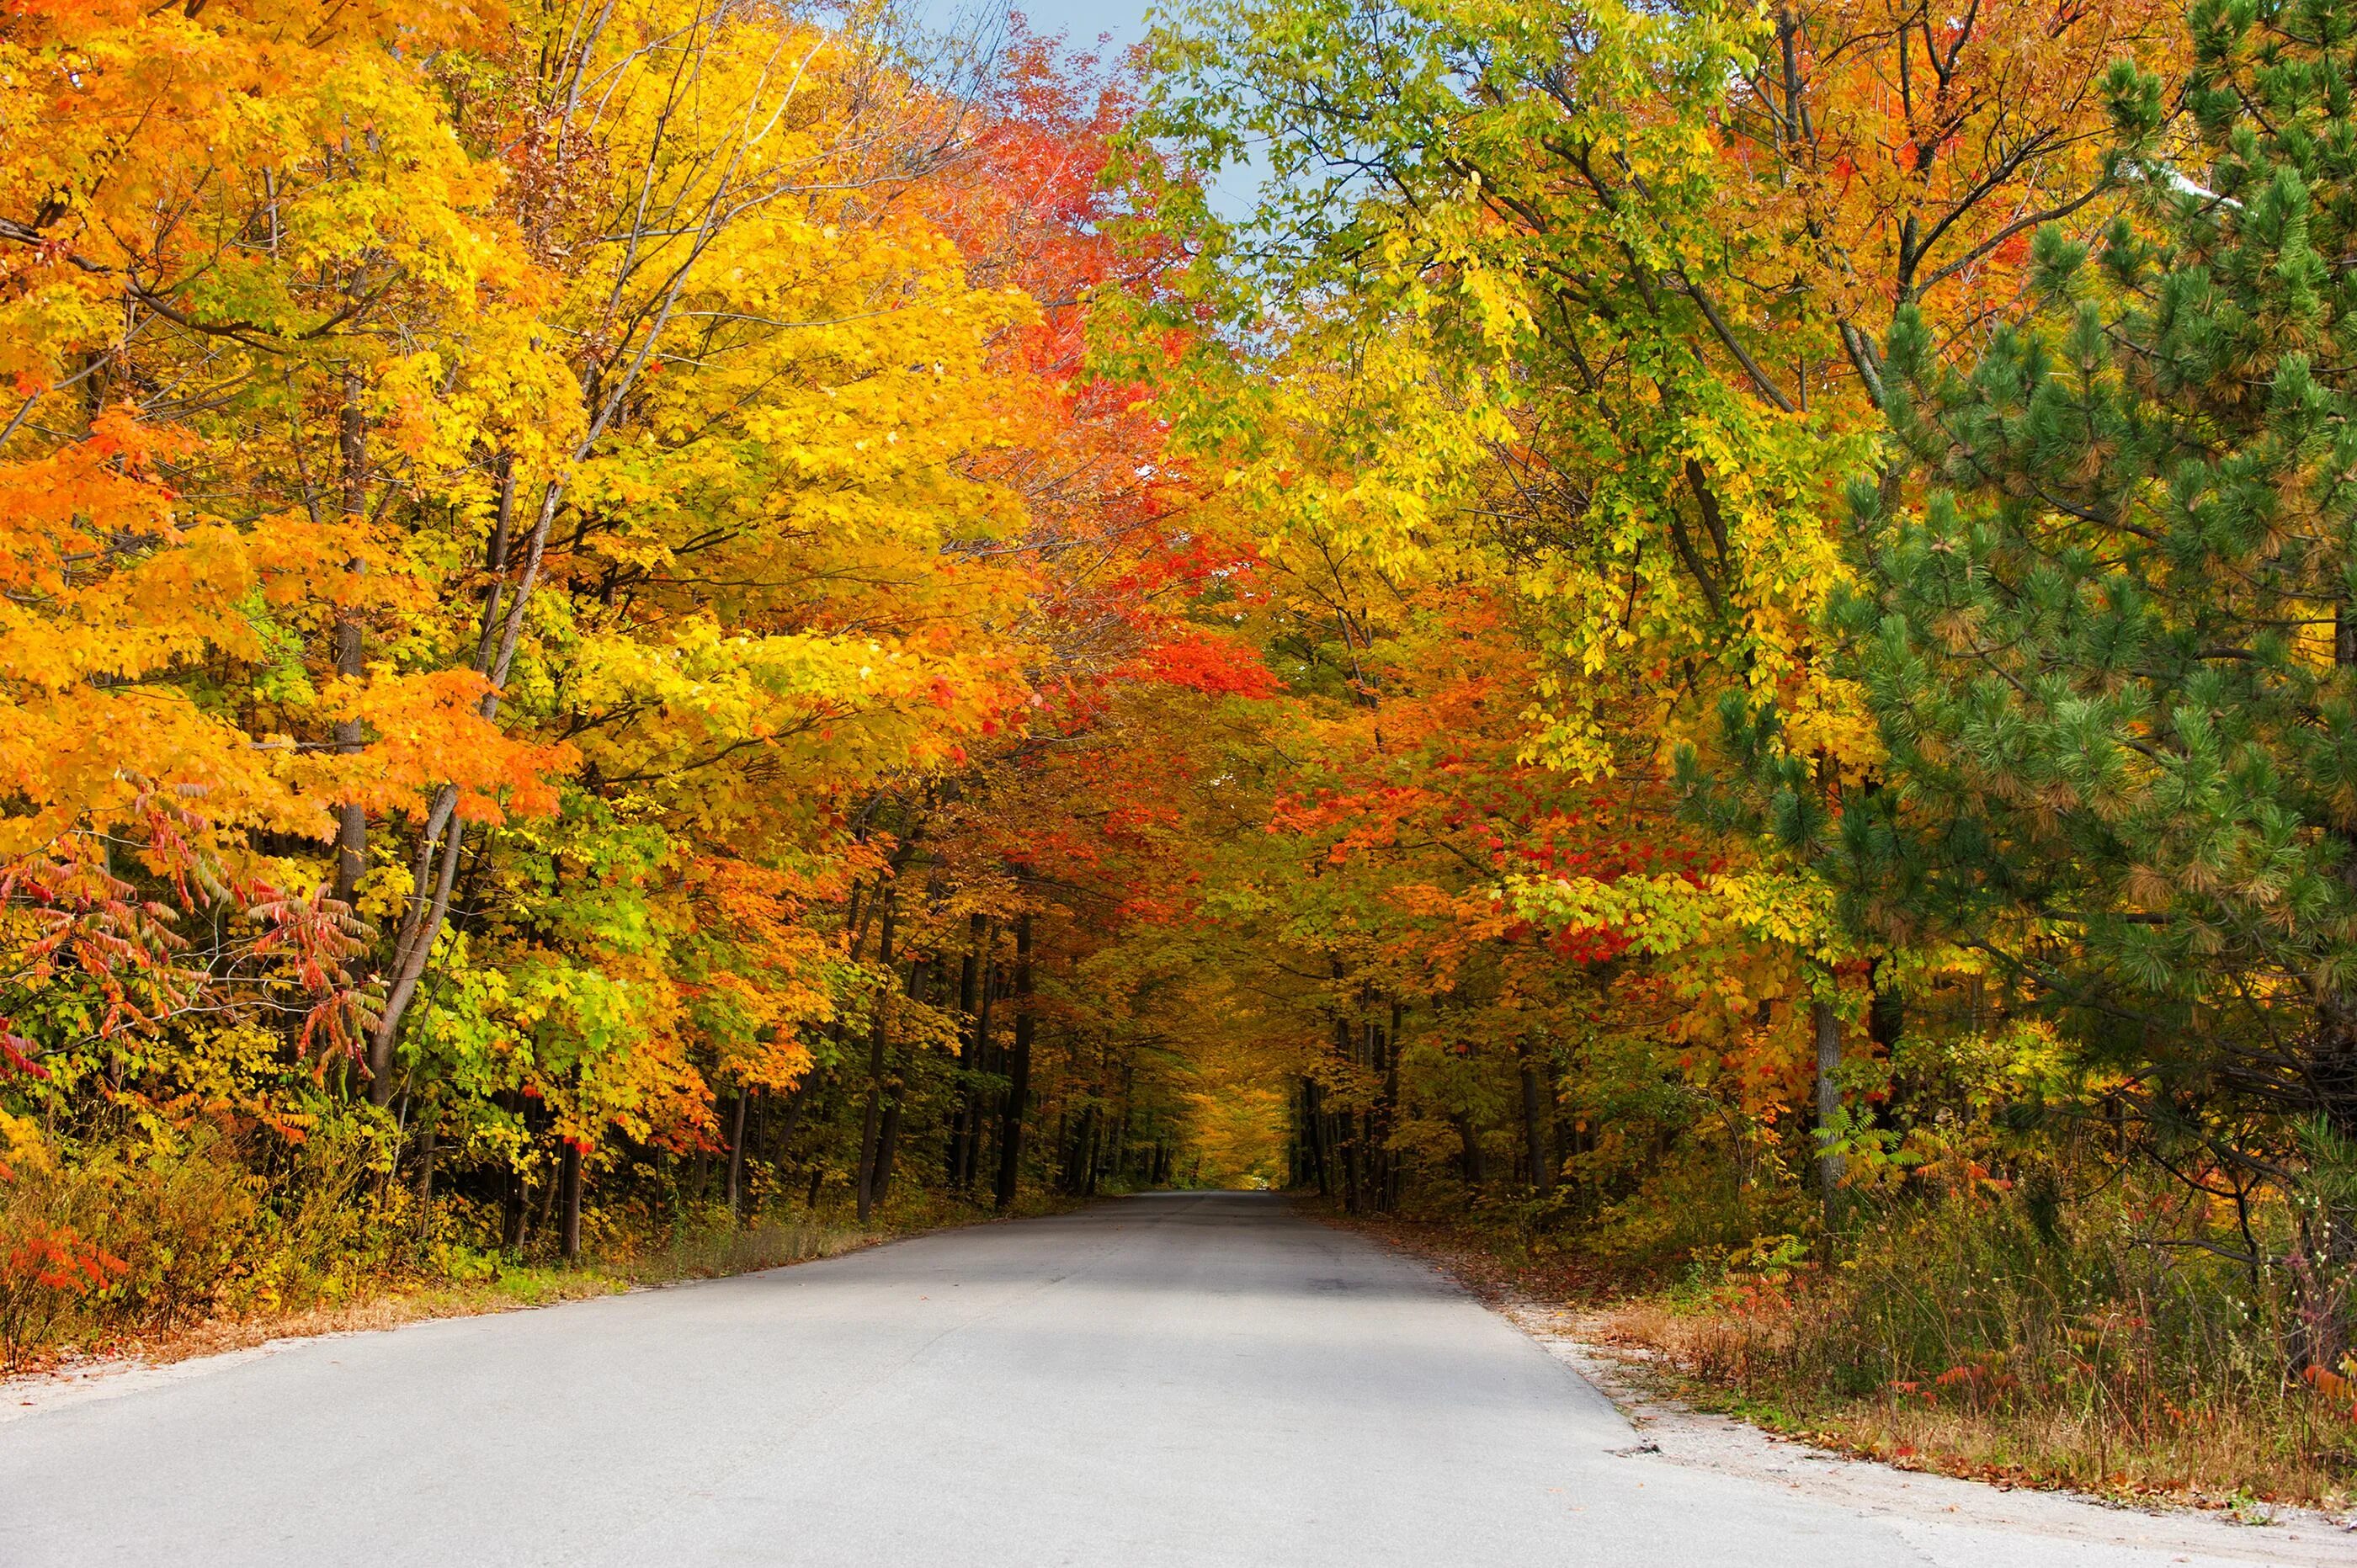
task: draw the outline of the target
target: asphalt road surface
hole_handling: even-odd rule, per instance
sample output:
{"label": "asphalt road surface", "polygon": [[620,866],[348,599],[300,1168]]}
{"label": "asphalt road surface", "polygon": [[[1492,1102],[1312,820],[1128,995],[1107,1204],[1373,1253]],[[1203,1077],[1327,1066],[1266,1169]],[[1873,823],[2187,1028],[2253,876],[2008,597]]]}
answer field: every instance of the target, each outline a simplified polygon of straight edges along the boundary
{"label": "asphalt road surface", "polygon": [[1899,1520],[1649,1454],[1608,1401],[1531,1339],[1410,1259],[1293,1215],[1279,1197],[1221,1193],[1124,1198],[1065,1217],[957,1230],[776,1272],[526,1312],[302,1342],[223,1364],[189,1363],[111,1397],[76,1401],[0,1423],[0,1563],[53,1568],[86,1563],[468,1564],[1592,1564],[1603,1568],[2119,1568],[2209,1558]]}

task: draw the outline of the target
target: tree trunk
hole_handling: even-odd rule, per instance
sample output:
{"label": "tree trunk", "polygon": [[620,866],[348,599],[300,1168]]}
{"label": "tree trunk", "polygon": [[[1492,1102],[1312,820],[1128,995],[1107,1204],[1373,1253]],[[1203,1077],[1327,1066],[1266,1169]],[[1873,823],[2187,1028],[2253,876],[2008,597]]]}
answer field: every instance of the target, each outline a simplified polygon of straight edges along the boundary
{"label": "tree trunk", "polygon": [[1064,1190],[1071,1197],[1086,1196],[1092,1180],[1093,1155],[1099,1118],[1098,1107],[1092,1103],[1083,1108],[1080,1120],[1073,1131],[1063,1181]]}
{"label": "tree trunk", "polygon": [[[663,280],[637,308],[645,331],[611,338],[606,351],[591,354],[576,368],[582,392],[593,395],[569,456],[544,483],[518,562],[510,561],[515,475],[511,453],[500,454],[501,485],[488,563],[493,579],[487,585],[473,670],[487,681],[476,712],[487,723],[496,720],[525,630],[529,607],[540,585],[551,529],[565,504],[569,474],[599,447],[618,417],[630,406],[641,375],[662,361],[658,348],[694,269],[652,261],[655,251],[640,252],[640,239],[648,232],[643,215],[626,238],[629,252],[651,259],[625,266],[624,278],[660,264]],[[447,782],[437,791],[419,834],[409,907],[395,939],[382,1003],[368,1045],[371,1068],[390,1068],[396,1043],[445,922],[466,823],[456,816],[459,791]],[[697,251],[755,203],[724,209],[716,188],[714,205],[705,208]],[[380,1073],[372,1092],[391,1093],[388,1071]]]}
{"label": "tree trunk", "polygon": [[420,1230],[422,1233],[430,1226],[433,1185],[438,1137],[439,1109],[438,1102],[429,1102],[428,1115],[423,1133],[417,1187],[417,1200],[420,1212]]}
{"label": "tree trunk", "polygon": [[[1135,1061],[1132,1057],[1124,1065],[1120,1109],[1114,1121],[1112,1138],[1105,1147],[1103,1166],[1104,1173],[1119,1177],[1126,1176],[1129,1160],[1129,1143],[1131,1121],[1131,1101],[1134,1090]],[[1093,1180],[1090,1190],[1096,1190]]]}
{"label": "tree trunk", "polygon": [[[349,365],[343,374],[339,432],[342,515],[348,527],[363,522],[366,513],[366,443],[360,373]],[[333,887],[334,897],[350,908],[355,900],[357,886],[366,871],[367,822],[364,806],[348,801],[338,808],[339,829]],[[340,678],[356,681],[364,673],[363,628],[357,605],[339,607],[334,620],[334,668]],[[362,728],[358,718],[338,720],[333,730],[334,749],[339,756],[356,756],[362,748]],[[390,1076],[371,1055],[372,1099],[379,1105],[388,1102]],[[355,558],[347,564],[347,574],[357,578],[365,572],[364,562]]]}
{"label": "tree trunk", "polygon": [[[897,1150],[903,1126],[909,1077],[915,1065],[909,1052],[902,1051],[893,1064],[887,1085],[888,1098],[879,1137],[874,1183],[876,1205],[886,1202],[895,1169]],[[932,972],[931,957],[920,956],[912,961],[906,984],[907,995],[920,1006],[930,1004]]]}
{"label": "tree trunk", "polygon": [[[888,991],[879,990],[875,999],[870,1035],[869,1064],[869,1090],[856,1160],[856,1212],[857,1222],[863,1225],[870,1219],[875,1198],[876,1149],[880,1133],[888,1046],[888,1015],[891,1001]],[[891,968],[896,901],[888,895],[883,906],[879,935],[879,961],[888,973]]]}
{"label": "tree trunk", "polygon": [[[1344,1208],[1352,1216],[1361,1213],[1363,1202],[1362,1173],[1362,1114],[1346,1110],[1336,1118],[1340,1133],[1340,1171]],[[1338,1062],[1356,1068],[1358,1064],[1354,1035],[1348,1019],[1339,1015],[1333,1020],[1333,1054]],[[1331,964],[1338,980],[1343,972],[1339,959]]]}
{"label": "tree trunk", "polygon": [[1328,1160],[1321,1093],[1315,1079],[1304,1078],[1304,1092],[1306,1133],[1308,1140],[1311,1169],[1320,1197],[1331,1198],[1332,1184]]}
{"label": "tree trunk", "polygon": [[[339,440],[341,485],[340,510],[345,524],[356,530],[366,518],[367,450],[360,372],[348,364],[343,374]],[[366,808],[355,800],[339,804],[332,896],[349,910],[356,904],[358,886],[367,871],[368,832]],[[335,671],[344,681],[358,682],[364,672],[364,630],[359,604],[339,607],[333,627]],[[389,1104],[393,1093],[393,1038],[371,1036],[367,1048],[370,1101],[378,1107]],[[333,727],[333,748],[339,757],[356,757],[363,748],[363,731],[358,717],[337,720]],[[364,561],[354,558],[347,562],[346,574],[356,582],[365,572]]]}
{"label": "tree trunk", "polygon": [[581,1254],[582,1232],[583,1168],[581,1149],[576,1142],[569,1139],[565,1142],[561,1171],[564,1207],[560,1248],[563,1258],[568,1262],[577,1262]]}
{"label": "tree trunk", "polygon": [[[974,1021],[977,1069],[986,1077],[1002,1069],[1004,1051],[994,1044],[994,1016],[996,999],[1008,988],[1008,975],[989,956],[996,944],[996,922],[985,948],[979,1006]],[[996,1165],[985,1160],[985,1144],[995,1158],[995,1129],[998,1122],[990,1113],[992,1096],[977,1086],[963,1186],[969,1192],[977,1185],[985,1165],[995,1170]]]}
{"label": "tree trunk", "polygon": [[[1480,1187],[1487,1178],[1486,1155],[1480,1141],[1482,1129],[1475,1117],[1470,1112],[1460,1112],[1456,1119],[1460,1135],[1465,1178],[1469,1185]],[[1480,1054],[1479,1042],[1469,1042],[1464,1050],[1463,1071],[1469,1075],[1477,1071],[1474,1063]]]}
{"label": "tree trunk", "polygon": [[967,946],[960,963],[957,997],[960,1029],[957,1112],[948,1149],[947,1174],[953,1188],[969,1188],[973,1179],[974,1145],[978,1136],[981,1109],[980,1090],[975,1079],[980,1069],[980,992],[988,939],[988,921],[979,913],[969,916]]}
{"label": "tree trunk", "polygon": [[1846,1159],[1829,1146],[1842,1106],[1837,1075],[1842,1058],[1840,1020],[1831,999],[1821,999],[1812,1003],[1811,1016],[1814,1035],[1817,1124],[1820,1147],[1818,1165],[1824,1222],[1830,1230],[1838,1219],[1839,1191]]}
{"label": "tree trunk", "polygon": [[740,1084],[735,1098],[724,1200],[733,1221],[740,1216],[742,1205],[742,1180],[749,1091]]}
{"label": "tree trunk", "polygon": [[508,1251],[518,1251],[522,1247],[528,1211],[529,1193],[523,1172],[520,1166],[510,1166],[503,1196],[500,1234],[501,1247]]}
{"label": "tree trunk", "polygon": [[1014,995],[1017,1009],[1006,1098],[1001,1117],[996,1207],[1003,1211],[1012,1208],[1017,1194],[1023,1123],[1028,1100],[1034,1026],[1031,1004],[1033,993],[1032,957],[1033,922],[1028,911],[1017,918]]}
{"label": "tree trunk", "polygon": [[807,1070],[788,1096],[778,1125],[770,1156],[773,1175],[781,1166],[791,1153],[792,1143],[810,1100],[814,1069]]}
{"label": "tree trunk", "polygon": [[537,1210],[528,1220],[522,1240],[528,1245],[533,1236],[544,1233],[548,1226],[563,1187],[561,1178],[562,1167],[560,1161],[560,1169],[544,1185]]}
{"label": "tree trunk", "polygon": [[880,1207],[887,1199],[893,1175],[898,1142],[902,1122],[905,1085],[896,1073],[890,1085],[881,1126],[873,1177],[873,1202]]}
{"label": "tree trunk", "polygon": [[1552,1098],[1543,1087],[1537,1052],[1526,1036],[1516,1041],[1520,1069],[1527,1160],[1531,1184],[1541,1196],[1552,1193],[1555,1186],[1555,1165],[1547,1148],[1548,1102]]}
{"label": "tree trunk", "polygon": [[[504,1197],[500,1234],[502,1247],[511,1251],[521,1250],[528,1215],[529,1191],[522,1165],[510,1165]],[[501,1090],[504,1108],[516,1117],[528,1141],[531,1133],[528,1109],[519,1090]]]}

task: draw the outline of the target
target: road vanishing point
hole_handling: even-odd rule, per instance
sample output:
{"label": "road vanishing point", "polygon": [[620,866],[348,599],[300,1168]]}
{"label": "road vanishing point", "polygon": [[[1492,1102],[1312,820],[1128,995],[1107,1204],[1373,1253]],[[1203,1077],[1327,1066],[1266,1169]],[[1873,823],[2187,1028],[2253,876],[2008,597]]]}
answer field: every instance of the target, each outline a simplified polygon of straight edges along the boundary
{"label": "road vanishing point", "polygon": [[269,1352],[171,1367],[107,1397],[76,1398],[0,1424],[0,1563],[40,1568],[91,1564],[1575,1564],[1610,1568],[1999,1568],[2266,1561],[2264,1546],[2222,1558],[2005,1530],[1971,1517],[1893,1514],[1653,1453],[1609,1402],[1540,1344],[1420,1263],[1258,1194],[1164,1194],[1114,1200],[1065,1216],[952,1230],[791,1268],[548,1308],[281,1344]]}

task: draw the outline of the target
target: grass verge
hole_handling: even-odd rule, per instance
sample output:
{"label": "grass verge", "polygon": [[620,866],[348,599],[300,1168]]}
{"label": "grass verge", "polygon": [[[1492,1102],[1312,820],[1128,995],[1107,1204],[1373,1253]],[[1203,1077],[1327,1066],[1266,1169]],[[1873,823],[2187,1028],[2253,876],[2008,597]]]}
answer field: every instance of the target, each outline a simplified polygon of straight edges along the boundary
{"label": "grass verge", "polygon": [[414,1322],[529,1309],[695,1280],[726,1277],[840,1255],[891,1240],[1000,1219],[1065,1211],[1079,1203],[1051,1194],[1028,1197],[1011,1217],[969,1204],[920,1195],[859,1225],[847,1210],[757,1218],[751,1223],[682,1225],[659,1237],[610,1238],[578,1263],[442,1251],[433,1275],[414,1272],[385,1278],[352,1299],[219,1315],[145,1333],[113,1334],[50,1348],[7,1369],[10,1380],[34,1380],[60,1370],[87,1374],[121,1367],[153,1366],[242,1350],[280,1339],[385,1329]]}

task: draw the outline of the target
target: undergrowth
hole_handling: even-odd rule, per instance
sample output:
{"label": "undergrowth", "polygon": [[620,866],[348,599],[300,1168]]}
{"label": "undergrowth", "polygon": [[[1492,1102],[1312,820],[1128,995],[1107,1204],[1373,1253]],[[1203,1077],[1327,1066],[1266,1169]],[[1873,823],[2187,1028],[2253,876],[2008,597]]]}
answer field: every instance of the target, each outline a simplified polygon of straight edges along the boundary
{"label": "undergrowth", "polygon": [[[302,1142],[239,1139],[202,1122],[132,1127],[76,1146],[63,1159],[19,1147],[0,1168],[0,1370],[25,1372],[66,1359],[127,1353],[160,1359],[236,1348],[279,1335],[383,1326],[417,1318],[533,1306],[641,1286],[737,1273],[829,1257],[891,1238],[992,1218],[989,1210],[911,1186],[860,1225],[846,1200],[810,1208],[781,1198],[743,1218],[716,1203],[663,1203],[622,1196],[587,1213],[584,1256],[570,1263],[554,1257],[553,1235],[519,1250],[497,1247],[497,1207],[449,1193],[423,1205],[413,1187],[386,1181],[378,1148],[364,1134],[324,1123]],[[1037,1194],[1017,1207],[1025,1214],[1070,1206],[1071,1200]]]}

